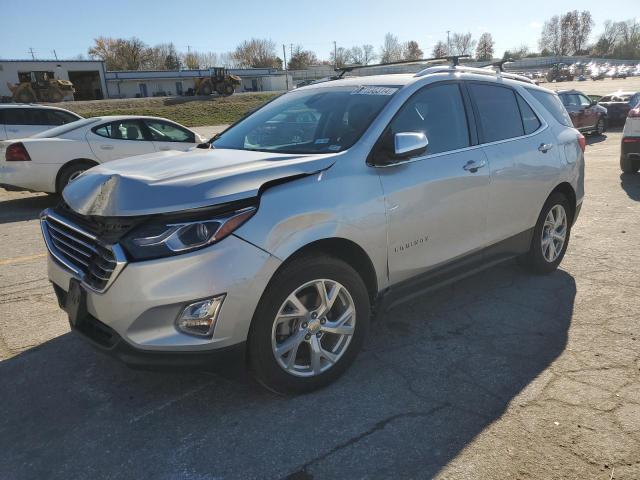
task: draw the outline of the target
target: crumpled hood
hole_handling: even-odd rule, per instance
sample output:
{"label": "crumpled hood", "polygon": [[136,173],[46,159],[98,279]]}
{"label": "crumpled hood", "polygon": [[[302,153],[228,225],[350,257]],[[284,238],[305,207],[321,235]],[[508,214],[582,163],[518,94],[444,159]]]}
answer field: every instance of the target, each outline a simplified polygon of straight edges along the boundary
{"label": "crumpled hood", "polygon": [[194,149],[187,152],[170,151],[137,156],[109,162],[93,168],[81,175],[64,189],[63,198],[72,209],[80,214],[111,217],[144,215],[173,212],[216,205],[257,196],[259,190],[266,182],[302,175],[312,174],[328,168],[335,162],[337,154],[313,155],[300,155],[221,149]]}

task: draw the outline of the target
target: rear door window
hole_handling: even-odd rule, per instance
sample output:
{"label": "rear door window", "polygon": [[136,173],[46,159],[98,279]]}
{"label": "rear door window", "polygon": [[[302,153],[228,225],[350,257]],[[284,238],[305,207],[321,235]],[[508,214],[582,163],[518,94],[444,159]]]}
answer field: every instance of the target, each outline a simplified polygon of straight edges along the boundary
{"label": "rear door window", "polygon": [[43,110],[46,115],[49,123],[49,125],[62,125],[78,120],[79,118],[67,112],[55,110]]}
{"label": "rear door window", "polygon": [[524,127],[515,93],[511,88],[491,84],[475,83],[469,83],[469,90],[475,102],[483,142],[488,143],[518,137],[524,135]]}
{"label": "rear door window", "polygon": [[530,94],[553,116],[556,121],[565,126],[569,127],[573,127],[573,124],[569,115],[556,93],[546,92],[541,90],[527,89]]}
{"label": "rear door window", "polygon": [[407,132],[422,132],[426,134],[428,141],[427,153],[432,154],[450,151],[470,146],[469,130],[462,96],[458,84],[452,83],[424,88],[412,96],[403,106],[389,126],[391,134]]}

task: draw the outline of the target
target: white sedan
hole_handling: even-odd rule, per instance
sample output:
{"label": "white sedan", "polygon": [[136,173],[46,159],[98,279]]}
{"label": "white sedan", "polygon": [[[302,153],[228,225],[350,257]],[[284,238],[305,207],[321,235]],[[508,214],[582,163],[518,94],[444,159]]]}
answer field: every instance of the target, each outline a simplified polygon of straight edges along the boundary
{"label": "white sedan", "polygon": [[5,153],[0,158],[0,185],[8,189],[60,193],[66,185],[84,171],[101,163],[122,158],[167,150],[181,150],[186,151],[206,141],[198,134],[181,125],[163,118],[136,116],[104,116],[85,119],[51,129],[28,138],[0,142],[0,154]]}

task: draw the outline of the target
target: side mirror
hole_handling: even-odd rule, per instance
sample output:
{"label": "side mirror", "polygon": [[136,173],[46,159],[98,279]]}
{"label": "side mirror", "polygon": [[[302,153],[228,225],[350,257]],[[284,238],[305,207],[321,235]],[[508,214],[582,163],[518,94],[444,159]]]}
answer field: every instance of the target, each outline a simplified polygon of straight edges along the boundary
{"label": "side mirror", "polygon": [[428,144],[428,140],[426,136],[423,132],[403,132],[394,134],[394,151],[395,157],[402,158],[418,155],[426,151]]}

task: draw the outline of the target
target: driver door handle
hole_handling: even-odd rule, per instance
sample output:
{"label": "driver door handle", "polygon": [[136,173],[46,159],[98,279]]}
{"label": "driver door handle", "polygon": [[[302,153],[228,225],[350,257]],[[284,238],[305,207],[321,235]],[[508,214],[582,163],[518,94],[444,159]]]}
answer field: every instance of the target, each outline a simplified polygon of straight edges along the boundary
{"label": "driver door handle", "polygon": [[469,160],[463,167],[464,170],[472,173],[476,173],[479,169],[485,167],[487,164],[486,160],[482,160],[478,162],[471,160]]}
{"label": "driver door handle", "polygon": [[161,151],[167,151],[171,150],[171,147],[165,146],[160,146],[159,149]]}
{"label": "driver door handle", "polygon": [[538,150],[543,153],[548,153],[546,152],[553,148],[554,145],[549,143],[545,144],[545,143],[539,145]]}
{"label": "driver door handle", "polygon": [[100,148],[104,150],[112,150],[114,149],[113,145],[101,145]]}

